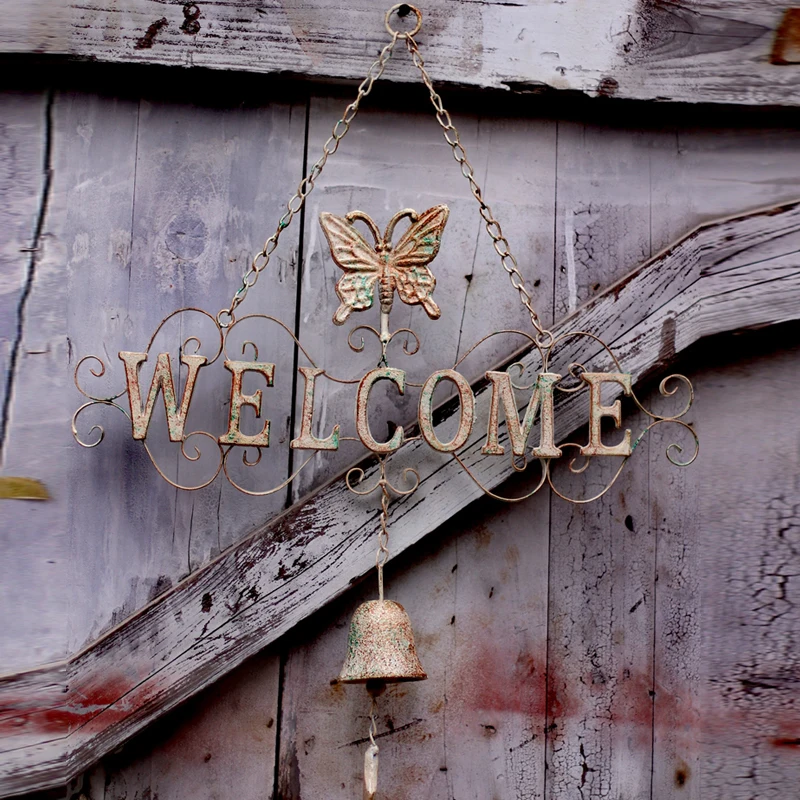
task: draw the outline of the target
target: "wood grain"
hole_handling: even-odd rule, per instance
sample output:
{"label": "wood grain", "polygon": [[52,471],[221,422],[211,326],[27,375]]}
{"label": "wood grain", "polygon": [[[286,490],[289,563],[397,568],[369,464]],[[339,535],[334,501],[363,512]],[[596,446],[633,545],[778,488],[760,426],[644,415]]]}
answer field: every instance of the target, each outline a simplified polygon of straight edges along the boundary
{"label": "wood grain", "polygon": [[[437,83],[529,93],[547,89],[579,91],[594,96],[700,102],[783,105],[800,104],[799,67],[794,59],[772,54],[786,6],[776,0],[749,0],[733,4],[710,0],[616,0],[598,5],[577,1],[520,3],[431,0],[423,5],[424,27],[419,39]],[[387,38],[383,23],[384,6],[363,0],[349,4],[345,13],[333,0],[264,3],[250,0],[232,5],[222,0],[208,0],[195,4],[165,4],[156,0],[133,0],[123,5],[102,0],[78,3],[65,0],[13,0],[7,11],[0,47],[6,53],[47,53],[113,61],[161,64],[351,80],[361,78]],[[417,80],[407,59],[404,64],[392,65],[386,75],[391,81]],[[780,53],[797,47],[783,32]]]}
{"label": "wood grain", "polygon": [[[70,194],[83,202],[70,203],[58,235],[65,242],[71,279],[69,335],[76,356],[96,353],[104,357],[109,371],[106,385],[117,391],[122,379],[116,352],[144,346],[164,316],[183,305],[207,307],[209,295],[225,303],[268,219],[276,216],[302,170],[303,108],[274,103],[261,109],[201,107],[145,100],[107,102],[104,98],[82,94],[64,96],[59,117],[60,185],[65,205]],[[96,450],[69,449],[82,480],[70,484],[71,533],[74,541],[77,591],[73,606],[72,652],[110,628],[282,509],[286,495],[250,499],[223,481],[204,493],[180,493],[161,480],[153,481],[153,467],[140,448],[132,448],[125,422],[102,409],[80,429],[86,431],[95,421],[105,426],[108,439]],[[294,270],[299,231],[289,230],[275,264],[277,280],[254,287],[251,301],[264,313],[276,313],[291,327],[297,286]],[[218,431],[224,426],[230,391],[222,365],[204,374],[189,417],[191,429]],[[166,440],[163,415],[154,414],[150,444],[158,463],[174,481],[192,483],[191,465]],[[289,456],[287,420],[274,419],[272,456],[256,469],[258,484],[276,485],[286,478]],[[208,343],[211,327],[186,314],[160,334],[155,346],[178,362],[178,346],[190,333]],[[264,401],[278,408],[290,408],[293,390],[291,346],[275,354],[277,380]],[[95,494],[99,480],[113,491],[105,518],[98,515]],[[145,384],[152,375],[152,359],[141,371]],[[90,390],[99,384],[84,370],[84,384]],[[97,524],[107,532],[98,542]],[[255,423],[246,417],[243,429]]]}
{"label": "wood grain", "polygon": [[[701,797],[721,798],[776,797],[791,791],[800,776],[796,754],[800,719],[797,711],[798,639],[798,517],[797,494],[798,452],[796,445],[797,339],[796,335],[753,342],[735,362],[729,353],[708,354],[711,368],[699,384],[703,399],[721,411],[703,422],[703,434],[716,444],[705,466],[710,479],[697,496],[697,507],[706,523],[708,533],[697,541],[699,623],[702,635],[693,639],[701,651],[689,666],[701,674],[698,696],[683,698],[679,692],[672,702],[678,751],[700,782]],[[699,764],[692,764],[691,746],[698,737],[709,755]],[[684,618],[683,627],[673,625],[673,638],[680,640],[693,620]],[[759,387],[757,414],[753,409],[752,386]],[[664,774],[663,783],[676,775]]]}
{"label": "wood grain", "polygon": [[[335,481],[161,597],[70,661],[68,692],[61,698],[66,710],[55,728],[50,710],[12,691],[21,678],[10,678],[6,707],[27,721],[3,756],[3,791],[7,794],[51,785],[81,770],[138,730],[225,673],[344,590],[372,567],[376,520],[373,506],[349,495],[341,480]],[[606,336],[636,380],[662,370],[679,353],[703,335],[795,319],[800,308],[800,204],[788,204],[704,225],[585,305],[558,327],[606,331]],[[479,491],[460,470],[435,459],[412,442],[392,460],[396,469],[411,460],[420,470],[422,485],[416,494],[397,503],[393,517],[393,552],[401,552],[478,496]],[[462,456],[487,486],[496,486],[512,472],[508,462],[481,456],[477,436]],[[584,411],[568,398],[557,410],[559,440],[580,425]],[[478,408],[486,410],[487,391],[478,389]],[[574,361],[572,348],[566,347],[562,356]],[[70,730],[66,742],[51,738]],[[583,361],[591,355],[591,348],[583,348]]]}
{"label": "wood grain", "polygon": [[222,798],[234,791],[240,800],[262,800],[269,797],[274,778],[275,744],[278,722],[277,718],[279,658],[269,648],[248,661],[213,687],[197,696],[132,740],[120,752],[108,756],[84,781],[83,792],[94,800],[141,797],[161,797],[173,800],[194,800],[199,797]]}
{"label": "wood grain", "polygon": [[[68,635],[69,611],[69,549],[64,527],[65,507],[61,490],[64,465],[52,457],[52,449],[66,445],[62,427],[69,419],[54,412],[48,400],[49,393],[63,391],[62,375],[53,365],[68,362],[63,318],[54,311],[64,301],[65,287],[53,271],[54,245],[46,225],[48,207],[52,197],[52,97],[46,93],[6,95],[3,99],[4,121],[2,127],[3,199],[2,262],[0,266],[0,329],[2,418],[2,473],[32,477],[44,483],[53,499],[45,502],[3,501],[0,524],[2,599],[8,611],[0,624],[2,668],[9,671],[66,657],[71,651]],[[31,417],[20,420],[20,407],[24,406]]]}

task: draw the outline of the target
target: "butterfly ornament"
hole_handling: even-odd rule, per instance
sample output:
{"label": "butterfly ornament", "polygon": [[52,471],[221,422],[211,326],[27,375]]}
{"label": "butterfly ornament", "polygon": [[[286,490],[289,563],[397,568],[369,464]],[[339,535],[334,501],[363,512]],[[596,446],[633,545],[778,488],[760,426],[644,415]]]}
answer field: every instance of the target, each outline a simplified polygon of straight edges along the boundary
{"label": "butterfly ornament", "polygon": [[[450,212],[446,205],[438,205],[420,213],[410,209],[401,210],[392,217],[382,235],[376,223],[363,211],[353,211],[342,217],[326,212],[320,215],[320,223],[330,246],[332,258],[344,273],[338,280],[335,289],[341,303],[333,317],[333,323],[343,325],[353,311],[363,311],[373,306],[377,286],[380,302],[382,328],[386,329],[395,291],[405,304],[421,304],[431,319],[438,319],[442,312],[431,297],[437,281],[427,266],[439,252],[442,234]],[[396,226],[403,218],[410,218],[411,224],[394,245],[393,238]],[[358,221],[364,222],[375,240],[373,246],[353,224]]]}

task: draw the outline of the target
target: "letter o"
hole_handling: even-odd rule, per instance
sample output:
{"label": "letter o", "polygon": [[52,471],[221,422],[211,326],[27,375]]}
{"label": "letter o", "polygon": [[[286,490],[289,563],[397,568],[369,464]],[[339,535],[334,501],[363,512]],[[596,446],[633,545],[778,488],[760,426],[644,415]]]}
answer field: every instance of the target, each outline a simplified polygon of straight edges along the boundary
{"label": "letter o", "polygon": [[[464,445],[471,434],[474,422],[474,414],[475,400],[471,387],[465,378],[455,370],[449,369],[444,369],[433,373],[426,381],[421,391],[418,416],[422,435],[426,442],[434,449],[441,452],[453,452]],[[456,387],[460,401],[460,417],[458,429],[454,437],[448,442],[441,442],[435,432],[432,419],[433,403],[433,395],[439,383],[444,380],[452,382]]]}

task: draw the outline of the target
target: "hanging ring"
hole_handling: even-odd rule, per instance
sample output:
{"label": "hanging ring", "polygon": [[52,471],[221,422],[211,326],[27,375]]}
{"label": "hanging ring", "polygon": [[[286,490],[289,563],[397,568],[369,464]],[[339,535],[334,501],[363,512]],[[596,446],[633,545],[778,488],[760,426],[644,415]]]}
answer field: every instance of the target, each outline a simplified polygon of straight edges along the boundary
{"label": "hanging ring", "polygon": [[[385,26],[390,35],[397,38],[406,39],[412,38],[421,30],[422,24],[422,12],[414,6],[406,3],[400,3],[391,7],[387,12],[385,18]],[[416,16],[416,24],[413,30],[409,32],[402,32],[394,30],[390,23],[390,19],[393,13],[398,12],[402,8],[407,9]]]}

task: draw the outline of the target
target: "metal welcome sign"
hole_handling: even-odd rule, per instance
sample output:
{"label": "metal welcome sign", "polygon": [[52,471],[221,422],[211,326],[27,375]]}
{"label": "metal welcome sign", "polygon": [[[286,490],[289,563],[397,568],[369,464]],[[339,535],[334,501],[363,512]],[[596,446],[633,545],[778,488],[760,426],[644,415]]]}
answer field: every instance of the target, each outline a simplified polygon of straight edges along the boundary
{"label": "metal welcome sign", "polygon": [[[363,604],[356,612],[351,630],[348,657],[339,680],[346,682],[367,682],[373,693],[369,746],[365,764],[365,795],[373,798],[377,784],[374,699],[385,682],[426,678],[416,654],[410,624],[401,605],[384,599],[383,568],[388,556],[388,522],[391,497],[412,494],[421,482],[415,468],[404,469],[405,486],[398,486],[387,477],[387,460],[407,443],[421,438],[434,450],[454,458],[482,489],[496,498],[516,502],[530,496],[547,484],[562,498],[580,504],[596,499],[610,489],[641,438],[655,425],[669,421],[686,428],[694,439],[694,453],[680,460],[681,446],[670,444],[666,456],[678,466],[688,466],[697,456],[699,444],[690,426],[682,420],[693,400],[692,385],[684,375],[671,375],[660,383],[661,394],[674,395],[682,385],[688,396],[683,408],[670,416],[658,416],[642,406],[632,389],[632,377],[598,336],[588,331],[571,331],[556,335],[541,324],[508,242],[484,197],[459,135],[432,84],[414,38],[421,27],[421,12],[410,6],[394,6],[385,17],[391,40],[382,50],[324,146],[322,154],[287,205],[275,231],[252,261],[229,305],[215,316],[195,307],[174,311],[161,323],[144,349],[118,352],[124,369],[125,388],[114,396],[98,397],[82,388],[83,369],[99,379],[108,367],[98,356],[84,356],[75,369],[75,384],[88,400],[74,414],[71,428],[78,443],[93,448],[103,440],[103,429],[96,425],[82,438],[76,421],[88,407],[110,405],[129,417],[133,439],[140,440],[161,476],[179,489],[196,490],[208,485],[221,474],[239,490],[255,496],[276,493],[299,475],[317,451],[337,451],[345,438],[359,441],[378,458],[379,479],[372,487],[363,486],[365,471],[358,466],[347,473],[347,486],[358,495],[381,492],[381,521],[377,557],[379,599]],[[436,280],[430,266],[440,249],[450,210],[443,204],[419,212],[406,207],[387,220],[384,228],[362,211],[354,210],[342,217],[323,212],[319,221],[341,274],[335,288],[340,302],[332,322],[344,326],[353,313],[379,307],[379,328],[363,324],[352,329],[347,342],[355,353],[365,349],[365,334],[376,336],[381,352],[379,364],[355,381],[338,378],[317,365],[289,328],[277,318],[261,314],[237,316],[238,309],[267,266],[282,234],[302,208],[326,163],[348,131],[362,101],[382,73],[397,43],[403,41],[430,94],[436,117],[477,202],[501,264],[531,318],[532,332],[499,330],[474,345],[456,364],[434,371],[423,384],[412,384],[403,370],[390,365],[390,344],[400,338],[406,356],[420,351],[420,339],[411,329],[391,330],[391,312],[397,297],[403,304],[420,305],[433,321],[441,314],[434,296]],[[257,465],[270,444],[270,421],[266,419],[262,389],[244,394],[244,375],[255,374],[265,389],[277,380],[275,364],[261,358],[258,346],[246,340],[237,354],[229,352],[233,330],[247,320],[276,325],[289,335],[311,366],[298,366],[303,388],[300,429],[290,448],[311,453],[284,483],[258,492],[238,484],[228,465],[237,452],[246,468]],[[538,359],[538,373],[522,384],[523,364],[484,373],[491,395],[481,453],[510,459],[518,472],[537,460],[542,471],[534,489],[523,497],[503,498],[483,486],[461,457],[476,426],[474,391],[458,367],[485,339],[502,334],[519,335]],[[190,454],[185,447],[195,436],[215,443],[219,457],[211,475],[194,485],[176,484],[159,468],[146,442],[155,407],[164,403],[169,439],[181,445],[181,454],[191,462],[200,459],[199,449]],[[378,441],[369,427],[370,392],[381,381],[390,382],[401,396],[411,387],[419,389],[418,435],[410,436],[398,427],[387,441]],[[230,376],[230,411],[215,433],[185,430],[194,392],[202,391],[201,371],[221,359]],[[355,385],[355,437],[343,437],[339,422],[321,432],[315,418],[315,390],[321,378]],[[581,474],[593,457],[618,457],[621,462],[604,488],[590,498],[572,498],[553,484],[550,465],[568,454],[570,471]],[[157,336],[167,322],[179,315],[199,315],[215,332],[209,351],[194,335],[183,342],[179,357],[186,374],[179,397],[170,354],[150,352]],[[573,394],[581,390],[588,394],[588,435],[586,443],[555,443],[555,416],[557,393]],[[601,429],[604,418],[621,427],[621,402],[603,404],[602,389],[612,383],[652,420],[634,441],[628,429],[616,445],[604,442]],[[442,442],[434,426],[434,394],[442,382],[450,384],[459,400],[458,425],[452,438]],[[567,365],[563,374],[552,369],[556,354],[568,342],[572,353],[577,342],[585,342],[611,371],[594,371],[577,359]],[[242,410],[248,406],[263,423],[260,432],[248,435],[241,430]],[[392,27],[393,16],[401,11],[417,17],[413,31],[401,32]],[[156,361],[149,386],[142,386],[139,373],[144,362]],[[538,418],[537,441],[529,442]]]}

